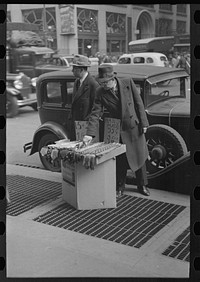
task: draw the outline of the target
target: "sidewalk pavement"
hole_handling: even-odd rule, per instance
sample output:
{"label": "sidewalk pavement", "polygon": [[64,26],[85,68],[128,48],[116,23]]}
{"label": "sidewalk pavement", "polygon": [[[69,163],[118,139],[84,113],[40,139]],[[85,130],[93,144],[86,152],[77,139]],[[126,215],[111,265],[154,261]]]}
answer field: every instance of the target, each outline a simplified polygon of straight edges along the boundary
{"label": "sidewalk pavement", "polygon": [[[7,227],[6,242],[7,278],[16,277],[84,277],[150,277],[189,278],[189,263],[187,262],[162,255],[163,246],[169,246],[172,241],[180,234],[180,230],[183,230],[188,227],[190,218],[189,211],[190,200],[188,196],[155,189],[151,189],[150,199],[186,206],[188,207],[184,215],[173,222],[167,231],[156,234],[151,242],[146,244],[144,248],[139,249],[98,238],[78,233],[68,230],[40,223],[33,221],[34,214],[38,214],[38,209],[44,210],[45,208],[49,210],[62,202],[61,197],[53,201],[41,206],[17,216],[11,216],[7,215]],[[8,164],[6,174],[29,176],[41,179],[59,182],[61,183],[61,174],[33,168],[17,166]],[[131,190],[132,186],[127,184],[126,194],[136,195]],[[145,197],[137,193],[136,197]]]}

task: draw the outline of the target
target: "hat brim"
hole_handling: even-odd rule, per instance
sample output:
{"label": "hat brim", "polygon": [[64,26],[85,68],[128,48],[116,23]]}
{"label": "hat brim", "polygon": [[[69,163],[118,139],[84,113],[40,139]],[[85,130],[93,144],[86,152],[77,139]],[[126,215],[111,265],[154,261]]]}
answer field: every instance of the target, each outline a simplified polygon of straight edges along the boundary
{"label": "hat brim", "polygon": [[95,78],[99,83],[106,82],[113,79],[115,77],[114,73],[112,76],[104,78],[99,78],[99,76],[96,76]]}

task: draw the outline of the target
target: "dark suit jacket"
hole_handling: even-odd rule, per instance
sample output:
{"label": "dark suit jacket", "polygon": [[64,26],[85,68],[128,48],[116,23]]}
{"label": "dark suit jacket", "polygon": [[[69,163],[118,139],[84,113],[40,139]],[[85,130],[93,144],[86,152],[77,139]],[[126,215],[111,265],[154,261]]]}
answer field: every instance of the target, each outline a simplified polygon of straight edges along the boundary
{"label": "dark suit jacket", "polygon": [[75,140],[74,120],[75,121],[87,121],[91,112],[95,96],[96,89],[99,85],[95,79],[88,73],[88,75],[83,82],[77,91],[77,85],[78,79],[75,80],[72,98],[71,113],[72,125],[71,136],[70,140]]}
{"label": "dark suit jacket", "polygon": [[[122,79],[116,78],[118,85],[121,103],[121,126],[120,133],[122,141],[126,146],[126,152],[128,161],[131,169],[135,171],[143,166],[148,156],[148,151],[145,137],[141,129],[144,127],[148,127],[149,124],[147,118],[144,108],[143,102],[132,79],[128,78],[126,79]],[[98,118],[102,110],[103,105],[106,109],[111,101],[103,88],[104,87],[99,87],[96,92],[96,96],[93,109],[90,117],[87,131],[87,135],[95,136],[95,128],[97,127],[99,119]]]}

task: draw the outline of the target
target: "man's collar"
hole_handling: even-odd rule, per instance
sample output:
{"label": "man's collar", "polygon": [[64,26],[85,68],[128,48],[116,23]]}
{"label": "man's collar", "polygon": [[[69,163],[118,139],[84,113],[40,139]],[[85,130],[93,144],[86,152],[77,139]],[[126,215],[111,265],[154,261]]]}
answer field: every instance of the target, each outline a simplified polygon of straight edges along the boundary
{"label": "man's collar", "polygon": [[88,72],[85,72],[83,76],[80,80],[80,84],[82,84],[84,80],[85,80],[88,75]]}

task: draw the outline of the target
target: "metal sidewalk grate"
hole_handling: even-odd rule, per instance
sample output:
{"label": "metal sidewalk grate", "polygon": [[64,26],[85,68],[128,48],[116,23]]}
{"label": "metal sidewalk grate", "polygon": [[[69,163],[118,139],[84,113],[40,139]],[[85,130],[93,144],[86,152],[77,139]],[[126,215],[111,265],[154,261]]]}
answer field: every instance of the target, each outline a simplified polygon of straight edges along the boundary
{"label": "metal sidewalk grate", "polygon": [[22,163],[18,163],[14,164],[17,166],[21,166],[26,167],[39,169],[44,170],[44,168],[37,166],[24,164]]}
{"label": "metal sidewalk grate", "polygon": [[96,237],[139,248],[143,245],[165,226],[171,222],[180,213],[187,207],[183,206],[146,199],[139,197],[135,197],[128,195],[123,195],[121,198],[117,199],[117,208],[113,209],[89,210],[77,210],[68,204],[65,203],[41,215],[34,219],[35,221],[57,227],[62,228]]}
{"label": "metal sidewalk grate", "polygon": [[7,175],[7,186],[10,195],[11,203],[7,205],[6,213],[12,216],[16,216],[21,214],[49,200],[56,198],[62,194],[62,188],[61,183],[54,182],[31,177],[28,177],[16,175]]}
{"label": "metal sidewalk grate", "polygon": [[174,241],[162,254],[166,256],[189,262],[190,260],[190,229],[189,227],[185,229]]}

